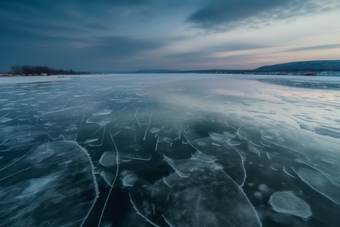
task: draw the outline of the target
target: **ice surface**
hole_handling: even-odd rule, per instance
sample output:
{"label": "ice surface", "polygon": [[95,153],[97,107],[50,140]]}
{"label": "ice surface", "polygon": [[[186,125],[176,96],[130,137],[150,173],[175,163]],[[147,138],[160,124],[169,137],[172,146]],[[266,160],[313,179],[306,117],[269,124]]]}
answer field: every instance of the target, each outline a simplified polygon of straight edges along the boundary
{"label": "ice surface", "polygon": [[[59,141],[42,144],[35,148],[23,158],[20,162],[32,166],[16,173],[15,177],[10,177],[2,181],[1,190],[2,209],[0,208],[3,220],[1,225],[8,226],[21,226],[30,223],[37,226],[44,222],[54,223],[59,226],[70,224],[78,221],[84,219],[94,203],[96,199],[98,189],[93,177],[91,165],[85,151],[76,142],[63,142]],[[78,212],[73,212],[66,214],[62,213],[66,210],[78,210]],[[39,213],[39,215],[31,215],[34,213]],[[77,172],[71,171],[78,168]],[[15,168],[16,164],[9,168]],[[81,193],[86,191],[87,195]],[[61,156],[60,152],[65,152]],[[80,174],[82,178],[77,178]],[[52,213],[56,214],[51,216]]]}
{"label": "ice surface", "polygon": [[[214,157],[211,159],[216,159],[216,163],[222,166],[224,171],[240,185],[242,186],[246,178],[246,173],[244,165],[244,160],[239,151],[239,150],[231,146],[227,146],[227,141],[228,137],[224,134],[217,134],[219,133],[210,134],[210,138],[208,137],[193,140],[189,139],[195,136],[190,133],[186,137],[192,146],[196,149],[201,152],[208,157]],[[213,141],[218,141],[224,141],[224,145],[220,148],[213,145]]]}
{"label": "ice surface", "polygon": [[[303,227],[338,226],[340,177],[339,132],[340,95],[337,89],[340,84],[339,78],[276,76],[211,74],[207,76],[202,74],[113,74],[70,77],[66,80],[58,80],[35,83],[41,77],[0,78],[0,198],[2,205],[0,209],[0,226],[140,226],[259,226]],[[294,214],[277,212],[268,203],[269,197],[277,192],[291,192],[297,197],[306,201],[314,213],[306,220]],[[6,79],[17,81],[12,83],[1,83]],[[54,77],[43,77],[50,80]]]}
{"label": "ice surface", "polygon": [[276,192],[272,194],[269,200],[269,202],[275,211],[283,213],[290,214],[304,218],[309,218],[312,214],[310,207],[305,201],[295,195],[294,194],[293,192],[289,191],[283,191],[281,192]]}
{"label": "ice surface", "polygon": [[339,205],[340,205],[340,187],[334,184],[326,177],[321,173],[317,171],[310,169],[304,168],[300,168],[296,171],[294,170],[302,181],[303,181],[312,188],[321,194],[335,203]]}
{"label": "ice surface", "polygon": [[21,193],[21,194],[16,197],[18,199],[23,199],[26,197],[33,196],[43,190],[46,190],[46,187],[53,183],[53,181],[54,181],[60,177],[59,173],[54,173],[56,174],[49,175],[41,178],[33,179],[29,180],[29,186],[24,189]]}
{"label": "ice surface", "polygon": [[[166,160],[176,172],[166,177],[165,181],[172,185],[170,189],[164,182],[164,180],[160,180],[151,185],[142,187],[136,186],[131,189],[131,196],[134,206],[142,216],[158,225],[157,221],[154,217],[151,205],[144,201],[160,201],[156,205],[156,213],[161,212],[163,216],[171,226],[221,226],[225,225],[232,226],[261,226],[258,216],[244,193],[234,181],[226,174],[222,170],[218,165],[211,161],[206,162],[212,158],[208,157],[202,157],[204,155],[200,153],[187,160],[171,160],[166,157]],[[164,201],[168,204],[168,208],[159,209],[158,207],[163,205]],[[183,178],[178,175],[178,171],[189,177]],[[201,157],[200,160],[194,157]]]}
{"label": "ice surface", "polygon": [[[114,136],[118,134],[120,131],[113,135],[112,134],[110,130],[110,136],[115,149],[115,155],[116,169],[116,173],[112,181],[110,181],[110,185],[111,185],[110,189],[105,201],[104,205],[103,205],[101,214],[99,218],[98,226],[101,226],[102,221],[107,205],[108,202],[112,193],[113,188],[115,184],[117,177],[119,173],[119,161],[118,163],[119,157],[119,152],[116,143],[114,139]],[[111,156],[112,157],[110,153],[109,155]]]}

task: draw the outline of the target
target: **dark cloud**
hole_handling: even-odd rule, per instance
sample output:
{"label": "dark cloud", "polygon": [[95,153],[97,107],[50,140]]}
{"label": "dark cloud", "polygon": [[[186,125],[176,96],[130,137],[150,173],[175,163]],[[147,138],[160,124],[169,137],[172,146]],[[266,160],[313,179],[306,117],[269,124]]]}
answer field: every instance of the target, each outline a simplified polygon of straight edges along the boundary
{"label": "dark cloud", "polygon": [[316,50],[333,49],[340,48],[340,44],[333,44],[329,45],[325,45],[311,46],[295,48],[287,50],[289,52],[305,51],[312,50]]}
{"label": "dark cloud", "polygon": [[[21,64],[38,65],[46,65],[51,67],[81,70],[98,71],[123,70],[138,70],[135,63],[136,59],[140,60],[144,55],[148,56],[147,52],[162,47],[165,43],[158,41],[147,40],[121,36],[103,37],[77,38],[67,37],[42,37],[32,35],[29,40],[39,39],[39,42],[28,42],[22,45],[7,45],[0,43],[0,49],[6,53],[6,56],[2,55],[1,65],[7,65],[8,69],[0,68],[0,70],[4,71],[8,70],[11,65]],[[153,58],[149,56],[149,64],[152,64],[158,60]]]}
{"label": "dark cloud", "polygon": [[208,29],[223,30],[231,29],[237,26],[258,26],[262,23],[266,23],[271,20],[283,20],[298,16],[331,10],[335,7],[339,7],[336,0],[327,0],[325,1],[311,0],[236,0],[211,0],[204,6],[193,13],[188,17],[187,21],[193,23],[202,28]]}

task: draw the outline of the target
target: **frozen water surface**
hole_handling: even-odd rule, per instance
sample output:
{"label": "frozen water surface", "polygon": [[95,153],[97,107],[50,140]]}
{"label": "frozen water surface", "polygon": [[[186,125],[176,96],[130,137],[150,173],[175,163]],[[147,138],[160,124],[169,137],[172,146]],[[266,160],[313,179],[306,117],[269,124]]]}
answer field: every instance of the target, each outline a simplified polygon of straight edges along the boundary
{"label": "frozen water surface", "polygon": [[281,226],[338,227],[340,223],[340,78],[333,77],[263,76],[254,75],[190,74],[114,74],[72,77],[72,76],[0,78],[0,226],[198,226]]}

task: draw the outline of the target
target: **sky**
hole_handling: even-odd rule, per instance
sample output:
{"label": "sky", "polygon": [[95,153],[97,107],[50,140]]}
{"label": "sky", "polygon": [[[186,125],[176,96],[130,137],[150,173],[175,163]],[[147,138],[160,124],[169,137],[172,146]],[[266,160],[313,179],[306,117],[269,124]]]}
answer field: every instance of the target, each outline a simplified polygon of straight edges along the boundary
{"label": "sky", "polygon": [[129,71],[152,69],[186,70],[195,69],[252,69],[265,65],[297,61],[318,60],[340,60],[340,0],[334,0],[57,0],[0,0],[0,72],[8,71],[12,65],[42,65],[54,68],[69,69],[96,72]]}

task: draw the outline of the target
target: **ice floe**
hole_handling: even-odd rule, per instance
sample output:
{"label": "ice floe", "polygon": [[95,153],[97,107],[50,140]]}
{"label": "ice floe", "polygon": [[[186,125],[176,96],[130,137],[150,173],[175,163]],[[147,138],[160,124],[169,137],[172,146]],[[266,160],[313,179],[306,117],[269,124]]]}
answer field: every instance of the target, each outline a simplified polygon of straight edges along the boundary
{"label": "ice floe", "polygon": [[289,191],[283,191],[281,192],[276,192],[272,194],[269,200],[269,202],[275,211],[282,213],[290,214],[304,218],[309,218],[312,214],[310,207],[305,201],[295,195],[293,192]]}

